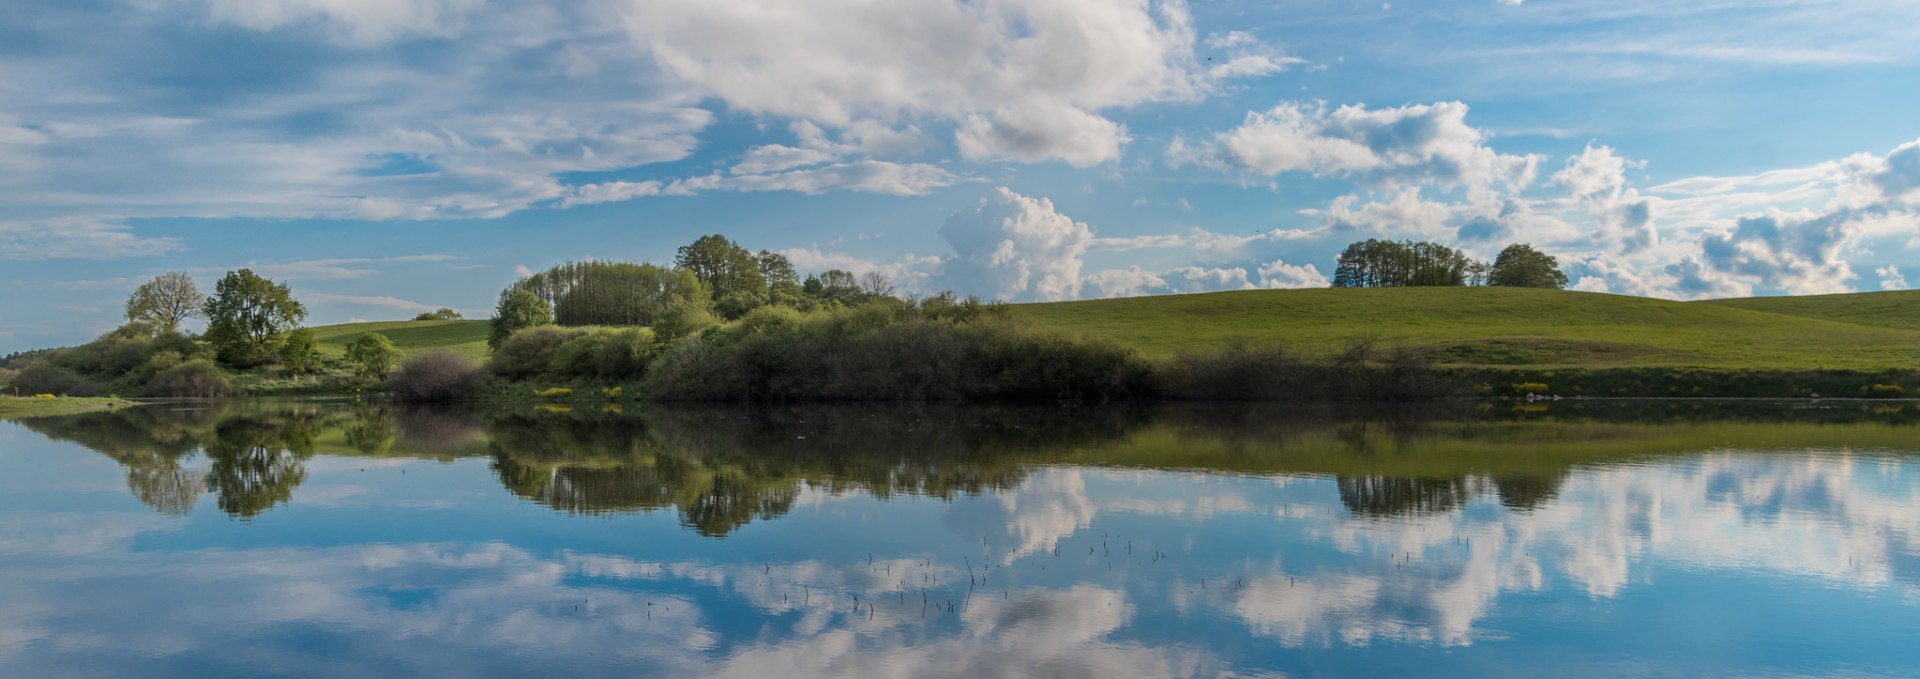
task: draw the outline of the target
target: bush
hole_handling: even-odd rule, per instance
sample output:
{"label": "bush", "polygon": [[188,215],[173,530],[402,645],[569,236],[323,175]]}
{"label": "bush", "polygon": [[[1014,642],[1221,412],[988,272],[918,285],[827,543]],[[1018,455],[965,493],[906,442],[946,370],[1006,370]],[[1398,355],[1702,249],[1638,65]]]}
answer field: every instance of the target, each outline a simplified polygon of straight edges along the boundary
{"label": "bush", "polygon": [[229,395],[232,390],[231,383],[224,371],[209,360],[194,360],[168,368],[158,373],[147,385],[143,393],[148,396],[174,398],[221,398]]}
{"label": "bush", "polygon": [[317,338],[313,330],[306,328],[299,328],[288,333],[287,340],[279,351],[284,364],[294,373],[307,372],[312,367],[311,362],[317,347]]}
{"label": "bush", "polygon": [[722,320],[703,304],[686,303],[676,305],[665,313],[661,319],[651,327],[659,342],[669,344],[682,338],[694,335],[720,324]]}
{"label": "bush", "polygon": [[21,371],[9,368],[0,368],[0,390],[8,390],[14,377]]}
{"label": "bush", "polygon": [[550,358],[547,373],[556,376],[579,378],[589,378],[598,374],[602,348],[615,333],[605,329],[592,329],[577,332],[553,350]]}
{"label": "bush", "polygon": [[347,347],[345,354],[347,360],[354,365],[356,375],[364,379],[386,379],[402,355],[395,345],[386,337],[378,333],[369,333],[358,338]]}
{"label": "bush", "polygon": [[1543,383],[1533,382],[1516,383],[1512,387],[1514,393],[1522,395],[1540,395],[1547,394],[1550,390],[1549,386]]}
{"label": "bush", "polygon": [[636,379],[645,374],[648,365],[660,351],[653,331],[645,328],[631,328],[618,331],[606,338],[600,346],[600,352],[597,358],[597,367],[600,375],[612,378]]}
{"label": "bush", "polygon": [[395,396],[404,401],[423,402],[455,400],[468,397],[484,385],[484,376],[480,368],[470,359],[452,352],[436,351],[408,358],[388,383]]}
{"label": "bush", "polygon": [[42,362],[30,366],[22,370],[9,381],[9,387],[21,394],[37,394],[46,393],[64,396],[92,396],[98,393],[98,387],[94,382],[69,369]]}
{"label": "bush", "polygon": [[533,392],[536,398],[549,399],[563,399],[570,398],[573,392],[572,388],[560,387],[553,387]]}
{"label": "bush", "polygon": [[1874,398],[1900,398],[1904,396],[1905,392],[1904,388],[1898,385],[1880,384],[1875,384],[1862,390],[1865,395]]}
{"label": "bush", "polygon": [[496,349],[488,368],[496,375],[508,379],[526,379],[542,375],[549,369],[555,351],[569,340],[585,331],[572,330],[550,325],[540,325],[519,330],[506,338]]}

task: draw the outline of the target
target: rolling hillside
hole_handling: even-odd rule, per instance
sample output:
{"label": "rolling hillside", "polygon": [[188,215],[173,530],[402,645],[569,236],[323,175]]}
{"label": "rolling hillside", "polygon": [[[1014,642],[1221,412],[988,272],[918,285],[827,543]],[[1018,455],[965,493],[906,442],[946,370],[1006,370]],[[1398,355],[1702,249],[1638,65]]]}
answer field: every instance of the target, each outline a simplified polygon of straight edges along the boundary
{"label": "rolling hillside", "polygon": [[[1282,342],[1306,352],[1335,352],[1355,338],[1368,337],[1384,344],[1407,344],[1427,348],[1441,362],[1452,365],[1532,367],[1671,367],[1877,370],[1920,367],[1920,292],[1874,293],[1787,298],[1762,298],[1688,303],[1604,294],[1504,288],[1404,288],[1247,291],[1015,305],[1015,315],[1040,330],[1109,340],[1130,346],[1150,357],[1169,357],[1184,349],[1204,350],[1242,341],[1257,343]],[[337,353],[361,334],[380,331],[409,353],[444,347],[476,358],[485,356],[486,321],[428,321],[349,324],[317,328],[324,352]]]}

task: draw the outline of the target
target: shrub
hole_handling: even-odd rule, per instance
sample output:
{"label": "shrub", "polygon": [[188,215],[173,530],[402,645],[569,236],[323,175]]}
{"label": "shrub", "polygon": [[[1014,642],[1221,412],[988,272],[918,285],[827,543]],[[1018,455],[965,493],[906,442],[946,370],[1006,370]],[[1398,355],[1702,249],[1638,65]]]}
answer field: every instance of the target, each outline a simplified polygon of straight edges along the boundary
{"label": "shrub", "polygon": [[9,386],[20,394],[34,394],[47,393],[65,396],[92,396],[98,392],[98,387],[94,382],[69,369],[42,362],[30,366],[22,370],[9,381]]}
{"label": "shrub", "polygon": [[697,334],[721,323],[721,319],[703,304],[684,303],[677,304],[665,313],[652,327],[658,341],[664,344],[669,344],[679,339]]}
{"label": "shrub", "polygon": [[629,328],[614,333],[601,344],[597,362],[598,374],[613,378],[637,378],[645,374],[648,365],[660,351],[653,330],[642,328]]}
{"label": "shrub", "polygon": [[1862,390],[1865,395],[1875,398],[1899,398],[1904,396],[1905,392],[1904,388],[1898,385],[1880,384],[1875,384]]}
{"label": "shrub", "polygon": [[564,387],[553,387],[533,392],[536,398],[549,399],[563,399],[571,397],[573,389]]}
{"label": "shrub", "polygon": [[599,361],[603,345],[614,335],[613,331],[602,329],[592,329],[583,331],[576,331],[571,337],[554,349],[549,360],[548,373],[557,376],[584,378],[595,376],[599,371]]}
{"label": "shrub", "polygon": [[0,390],[9,390],[13,379],[21,371],[9,368],[0,368]]}
{"label": "shrub", "polygon": [[1537,395],[1549,393],[1550,389],[1549,386],[1543,383],[1533,382],[1525,382],[1512,385],[1513,392],[1521,395]]}
{"label": "shrub", "polygon": [[622,387],[616,386],[603,389],[603,395],[607,401],[616,401],[620,399],[624,391]]}
{"label": "shrub", "polygon": [[160,372],[148,383],[144,393],[148,396],[174,398],[223,398],[231,393],[231,383],[224,371],[209,360],[194,360],[171,367]]}
{"label": "shrub", "polygon": [[436,351],[408,358],[389,382],[389,386],[395,396],[401,400],[418,402],[449,401],[468,397],[484,385],[484,376],[480,368],[470,359],[452,352]]}
{"label": "shrub", "polygon": [[279,351],[285,365],[295,373],[307,372],[311,367],[311,362],[317,348],[317,339],[314,331],[308,328],[299,328],[288,333],[286,341]]}
{"label": "shrub", "polygon": [[545,374],[550,367],[552,357],[557,349],[566,342],[584,331],[567,329],[550,325],[541,325],[520,330],[505,339],[496,349],[488,368],[495,374],[506,379],[526,379]]}
{"label": "shrub", "polygon": [[347,347],[345,354],[347,360],[353,364],[356,375],[364,379],[386,379],[401,356],[401,352],[388,338],[378,333],[369,333],[358,338]]}

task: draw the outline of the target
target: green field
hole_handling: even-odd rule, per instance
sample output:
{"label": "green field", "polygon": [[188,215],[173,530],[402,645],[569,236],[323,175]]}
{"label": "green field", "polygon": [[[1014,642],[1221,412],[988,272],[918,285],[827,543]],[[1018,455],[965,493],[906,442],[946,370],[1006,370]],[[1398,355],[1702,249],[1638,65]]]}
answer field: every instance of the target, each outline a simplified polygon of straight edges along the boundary
{"label": "green field", "polygon": [[[1920,291],[1684,302],[1579,292],[1502,288],[1400,288],[1249,291],[1014,305],[1015,315],[1039,330],[1115,341],[1153,358],[1169,357],[1183,350],[1208,350],[1236,342],[1283,343],[1311,353],[1336,351],[1358,337],[1424,348],[1444,365],[1549,368],[1691,367],[1732,369],[1871,370],[1920,367]],[[350,324],[317,328],[324,352],[338,355],[348,342],[367,332],[382,332],[408,353],[445,348],[478,358],[485,357],[486,321],[424,321]]]}
{"label": "green field", "polygon": [[0,419],[22,418],[74,414],[131,405],[131,401],[110,397],[76,397],[36,398],[28,396],[0,396]]}
{"label": "green field", "polygon": [[487,355],[486,341],[489,324],[483,320],[460,320],[456,321],[394,321],[359,323],[314,327],[320,350],[324,355],[337,356],[343,355],[347,345],[366,334],[377,333],[384,335],[405,353],[411,354],[444,349],[484,361]]}

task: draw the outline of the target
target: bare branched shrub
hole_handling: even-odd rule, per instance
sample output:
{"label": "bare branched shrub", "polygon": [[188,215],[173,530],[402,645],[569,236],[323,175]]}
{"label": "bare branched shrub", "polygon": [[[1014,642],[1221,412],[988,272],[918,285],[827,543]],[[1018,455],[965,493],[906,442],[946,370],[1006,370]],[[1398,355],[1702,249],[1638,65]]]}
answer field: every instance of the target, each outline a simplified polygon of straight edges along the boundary
{"label": "bare branched shrub", "polygon": [[406,360],[390,380],[389,386],[395,396],[401,400],[415,402],[449,401],[469,397],[484,385],[484,376],[480,368],[470,359],[452,352],[438,351],[415,356]]}

